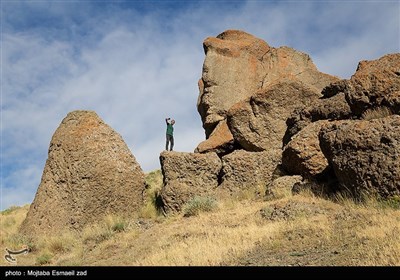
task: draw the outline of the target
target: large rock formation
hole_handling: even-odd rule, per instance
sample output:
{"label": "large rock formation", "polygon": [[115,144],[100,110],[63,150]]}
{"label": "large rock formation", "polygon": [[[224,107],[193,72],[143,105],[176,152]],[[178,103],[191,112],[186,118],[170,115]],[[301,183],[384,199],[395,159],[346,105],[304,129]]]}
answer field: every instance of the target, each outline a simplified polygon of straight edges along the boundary
{"label": "large rock formation", "polygon": [[375,119],[368,121],[361,120],[355,121],[338,121],[329,126],[322,127],[319,136],[322,151],[333,168],[338,180],[342,187],[352,192],[355,196],[359,196],[364,192],[378,194],[383,197],[400,195],[400,116],[395,115],[387,117]]}
{"label": "large rock formation", "polygon": [[164,210],[171,213],[180,211],[186,202],[196,196],[212,196],[213,192],[218,185],[218,178],[222,165],[220,158],[218,157],[216,153],[208,153],[202,154],[198,153],[170,152],[165,151],[161,153],[160,158],[161,168],[163,176],[163,186],[161,192],[161,197]]}
{"label": "large rock formation", "polygon": [[272,83],[287,75],[296,78],[313,89],[315,93],[320,93],[325,86],[339,79],[338,78],[319,72],[308,55],[287,47],[274,48],[269,46],[266,42],[245,32],[236,30],[228,30],[215,37],[208,37],[203,44],[206,56],[204,61],[202,77],[199,82],[200,93],[197,106],[203,122],[207,138],[218,123],[226,118],[228,110],[236,103],[247,99],[255,94],[258,90],[265,89]]}
{"label": "large rock formation", "polygon": [[20,229],[22,233],[29,234],[55,233],[64,229],[81,229],[86,225],[99,220],[106,214],[113,214],[123,216],[133,216],[142,205],[142,193],[145,188],[144,173],[120,135],[101,120],[94,111],[74,111],[67,115],[53,135],[48,152],[48,156],[40,184],[34,200]]}
{"label": "large rock formation", "polygon": [[[323,163],[321,152],[317,151],[318,141],[316,137],[318,130],[317,124],[323,120],[343,120],[350,127],[357,127],[355,120],[361,118],[369,119],[374,118],[382,118],[395,113],[399,114],[400,94],[400,54],[388,54],[376,60],[360,62],[356,72],[349,80],[342,80],[332,83],[323,89],[322,93],[324,97],[302,109],[294,111],[286,123],[288,127],[283,141],[285,146],[282,159],[282,165],[290,172],[296,174],[300,173],[308,177],[318,177],[321,173],[315,171],[321,170],[325,166],[316,163]],[[328,159],[330,168],[334,167],[337,178],[329,178],[334,180],[338,179],[342,186],[351,190],[354,195],[359,195],[363,190],[378,193],[382,196],[388,196],[394,186],[387,186],[383,181],[390,180],[384,168],[377,168],[373,164],[368,167],[363,150],[370,150],[375,158],[386,161],[385,150],[379,148],[380,142],[370,143],[371,139],[367,139],[375,128],[363,123],[363,133],[357,139],[353,139],[354,135],[350,133],[346,138],[349,142],[355,140],[360,142],[353,147],[354,151],[341,154],[340,150],[341,144],[336,145],[332,139],[336,136],[335,131],[330,134],[330,140],[324,138],[324,143],[319,144],[324,146],[325,154]],[[312,137],[303,137],[312,130]],[[335,157],[330,153],[326,154],[330,150],[335,151]],[[368,146],[363,146],[362,141],[368,142]],[[375,177],[372,181],[367,178],[369,176]],[[339,138],[335,141],[346,141]],[[369,167],[374,170],[366,171]],[[357,171],[358,175],[351,173]],[[342,127],[337,131],[343,131]],[[335,126],[339,126],[339,121]],[[348,132],[352,131],[349,127]],[[373,145],[377,145],[374,149]]]}
{"label": "large rock formation", "polygon": [[[371,186],[377,184],[382,184],[377,191],[383,195],[397,193],[398,185],[387,182],[394,178],[398,180],[398,172],[391,169],[398,168],[398,162],[392,157],[382,169],[375,168],[373,164],[367,168],[365,150],[376,153],[376,157],[385,162],[387,152],[398,154],[397,148],[373,147],[364,143],[370,135],[366,131],[360,136],[358,148],[347,151],[350,161],[346,164],[346,157],[340,154],[340,144],[335,143],[334,132],[324,134],[324,153],[320,150],[321,140],[320,129],[334,121],[343,121],[353,126],[354,120],[360,118],[366,110],[376,108],[388,108],[389,114],[400,114],[400,54],[391,54],[374,61],[361,61],[356,72],[349,80],[340,80],[336,77],[319,72],[308,55],[287,47],[273,48],[262,40],[242,31],[228,30],[215,37],[208,37],[203,44],[205,55],[202,76],[199,82],[199,94],[197,105],[205,131],[206,139],[197,146],[194,153],[189,153],[173,163],[160,162],[167,177],[177,178],[164,182],[163,199],[166,208],[178,211],[184,201],[198,193],[209,194],[210,190],[201,186],[195,170],[188,170],[187,163],[198,164],[197,153],[204,154],[211,153],[213,157],[218,156],[222,162],[222,169],[218,170],[217,157],[210,170],[203,166],[198,167],[204,177],[211,176],[211,185],[223,193],[227,192],[231,194],[259,187],[265,188],[267,193],[274,193],[270,188],[273,180],[289,188],[293,185],[310,186],[316,193],[320,193],[319,187],[324,191],[336,191],[337,179],[345,187],[349,186],[357,193],[358,184]],[[277,172],[302,175],[280,181],[276,178]],[[391,134],[382,138],[385,145],[387,137],[396,144],[397,138]],[[174,168],[179,167],[174,176],[168,175],[169,170]],[[190,181],[194,181],[198,190],[188,187]],[[392,170],[395,174],[391,178],[387,170]],[[382,113],[373,112],[368,118]],[[354,175],[355,170],[364,175]],[[397,125],[392,123],[385,128]],[[357,137],[349,133],[348,137]],[[184,194],[182,200],[179,192]]]}

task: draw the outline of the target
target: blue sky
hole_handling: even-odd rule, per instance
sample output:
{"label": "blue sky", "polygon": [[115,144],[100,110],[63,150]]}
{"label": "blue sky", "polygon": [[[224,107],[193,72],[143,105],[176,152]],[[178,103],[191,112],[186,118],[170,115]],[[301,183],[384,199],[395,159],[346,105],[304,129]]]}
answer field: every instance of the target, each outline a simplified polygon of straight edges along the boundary
{"label": "blue sky", "polygon": [[175,151],[192,152],[205,136],[196,106],[198,91],[197,83],[201,75],[204,58],[202,43],[206,37],[215,36],[228,29],[240,29],[261,38],[273,47],[287,46],[309,54],[320,71],[348,79],[355,71],[359,61],[376,59],[386,54],[400,51],[400,1],[108,1],[13,1],[1,0],[1,211],[11,206],[31,203],[39,186],[51,138],[63,118],[72,110],[94,110],[108,124],[121,135],[145,172],[160,168],[159,155],[165,144],[165,117],[169,116],[175,118]]}

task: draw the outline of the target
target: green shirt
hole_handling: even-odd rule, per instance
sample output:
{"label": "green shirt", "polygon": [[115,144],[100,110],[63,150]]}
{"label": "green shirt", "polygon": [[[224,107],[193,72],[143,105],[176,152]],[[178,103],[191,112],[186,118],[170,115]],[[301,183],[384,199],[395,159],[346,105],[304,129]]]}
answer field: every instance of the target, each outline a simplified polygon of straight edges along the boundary
{"label": "green shirt", "polygon": [[172,124],[168,123],[167,125],[167,129],[166,134],[169,135],[173,136],[173,131],[174,129]]}

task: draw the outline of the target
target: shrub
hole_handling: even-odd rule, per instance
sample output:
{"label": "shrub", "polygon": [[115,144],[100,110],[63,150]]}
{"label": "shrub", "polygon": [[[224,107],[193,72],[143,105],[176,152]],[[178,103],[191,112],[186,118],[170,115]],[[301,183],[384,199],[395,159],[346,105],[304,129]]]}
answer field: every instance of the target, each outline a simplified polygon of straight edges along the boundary
{"label": "shrub", "polygon": [[379,118],[383,118],[389,116],[393,114],[389,108],[382,106],[383,107],[378,107],[369,109],[364,112],[361,117],[362,119],[366,120],[370,120]]}
{"label": "shrub", "polygon": [[44,241],[44,246],[48,248],[50,252],[55,254],[60,253],[65,253],[71,251],[74,246],[75,238],[75,236],[71,233],[65,232],[67,233],[61,234],[63,235],[58,235],[51,237],[46,237]]}
{"label": "shrub", "polygon": [[51,261],[52,256],[49,253],[45,253],[37,257],[36,262],[38,265],[42,265],[49,264]]}
{"label": "shrub", "polygon": [[121,222],[115,222],[115,224],[113,224],[112,229],[115,232],[121,232],[125,230],[126,228],[126,223],[123,221],[119,221]]}
{"label": "shrub", "polygon": [[185,217],[193,216],[197,215],[201,212],[208,212],[212,211],[217,208],[217,203],[215,199],[209,197],[205,197],[195,196],[195,197],[191,199],[187,202],[183,208],[183,212]]}
{"label": "shrub", "polygon": [[104,224],[107,229],[112,232],[120,232],[125,230],[128,228],[128,224],[127,220],[123,217],[114,215],[108,215],[104,217]]}

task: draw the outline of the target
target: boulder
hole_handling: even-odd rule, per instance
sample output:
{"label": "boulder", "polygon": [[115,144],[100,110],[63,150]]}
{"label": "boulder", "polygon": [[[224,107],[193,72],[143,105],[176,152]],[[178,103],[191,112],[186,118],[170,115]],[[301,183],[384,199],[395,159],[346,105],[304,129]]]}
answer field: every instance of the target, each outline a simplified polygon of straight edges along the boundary
{"label": "boulder", "polygon": [[240,144],[246,151],[262,151],[267,150],[273,153],[281,152],[282,148],[282,140],[287,129],[286,120],[296,108],[304,106],[314,100],[318,99],[320,95],[305,84],[295,79],[286,78],[257,93],[248,100],[240,102],[233,106],[228,113],[228,125],[236,142]]}
{"label": "boulder", "polygon": [[25,234],[42,234],[49,233],[54,234],[65,229],[81,230],[85,225],[99,221],[105,214],[112,214],[122,216],[133,216],[143,204],[142,194],[145,189],[144,173],[120,135],[102,121],[94,111],[73,111],[66,116],[55,132],[51,140],[47,159],[40,184],[33,202],[30,207],[26,218],[22,224],[20,231]]}
{"label": "boulder", "polygon": [[[284,136],[283,141],[283,145],[286,145],[294,135],[311,123],[320,120],[337,120],[348,119],[352,118],[352,113],[350,107],[347,102],[345,98],[345,94],[341,91],[340,93],[325,95],[330,97],[320,98],[311,102],[304,107],[300,108],[294,110],[291,115],[286,121],[287,129]],[[323,90],[325,90],[329,87],[327,87]]]}
{"label": "boulder", "polygon": [[348,190],[358,198],[366,193],[377,194],[382,197],[396,196],[400,195],[400,116],[396,115],[371,120],[343,121],[333,122],[331,125],[321,128],[319,135],[321,149],[330,164],[333,168],[336,176],[342,188]]}
{"label": "boulder", "polygon": [[326,120],[321,120],[312,123],[307,126],[297,134],[293,138],[285,147],[282,154],[282,166],[291,174],[297,174],[307,178],[319,177],[324,174],[329,167],[328,162],[321,150],[318,137],[321,127],[330,123]]}
{"label": "boulder", "polygon": [[198,110],[202,118],[207,137],[209,136],[217,123],[225,118],[227,112],[231,106],[237,102],[245,99],[261,87],[264,73],[263,74],[261,61],[270,48],[266,42],[242,31],[232,30],[228,30],[218,35],[216,38],[212,37],[205,39],[203,45],[206,56],[204,61],[201,82],[199,82],[200,94],[198,100]]}
{"label": "boulder", "polygon": [[332,84],[329,89],[326,90],[326,95],[333,94],[340,92],[344,92],[348,103],[353,114],[357,116],[361,116],[363,112],[369,109],[383,106],[389,108],[394,113],[400,113],[400,53],[396,53],[394,54],[388,54],[376,60],[359,62],[357,69],[355,73],[350,80],[344,80],[339,83]]}
{"label": "boulder", "polygon": [[250,152],[243,150],[234,150],[236,151],[222,157],[222,174],[221,183],[218,189],[226,190],[235,195],[238,191],[249,190],[254,190],[265,189],[265,187],[270,181],[280,159],[280,154],[272,155],[268,152]]}
{"label": "boulder", "polygon": [[213,131],[209,137],[209,138],[199,144],[196,148],[194,152],[199,153],[216,152],[220,156],[228,153],[233,151],[235,147],[234,142],[233,136],[228,127],[226,120],[222,120],[224,121],[219,122],[217,126]]}
{"label": "boulder", "polygon": [[179,212],[187,201],[196,196],[213,196],[213,193],[218,185],[218,176],[221,170],[222,164],[220,159],[217,154],[212,152],[202,154],[198,153],[176,152],[163,151],[160,155],[161,170],[163,175],[163,185],[160,193],[164,211],[167,213]]}
{"label": "boulder", "polygon": [[234,104],[247,99],[260,90],[265,89],[275,82],[286,76],[290,76],[299,80],[306,84],[316,93],[320,93],[323,88],[339,78],[319,72],[308,55],[288,47],[272,48],[264,41],[248,33],[237,30],[228,30],[215,37],[207,37],[203,43],[204,50],[206,55],[203,65],[202,77],[199,82],[199,95],[197,104],[198,112],[200,113],[207,138],[219,122],[225,119],[228,111]]}
{"label": "boulder", "polygon": [[292,195],[292,190],[295,184],[303,181],[303,177],[299,175],[285,175],[272,180],[270,184],[268,184],[265,193],[266,198],[269,199],[278,199]]}

